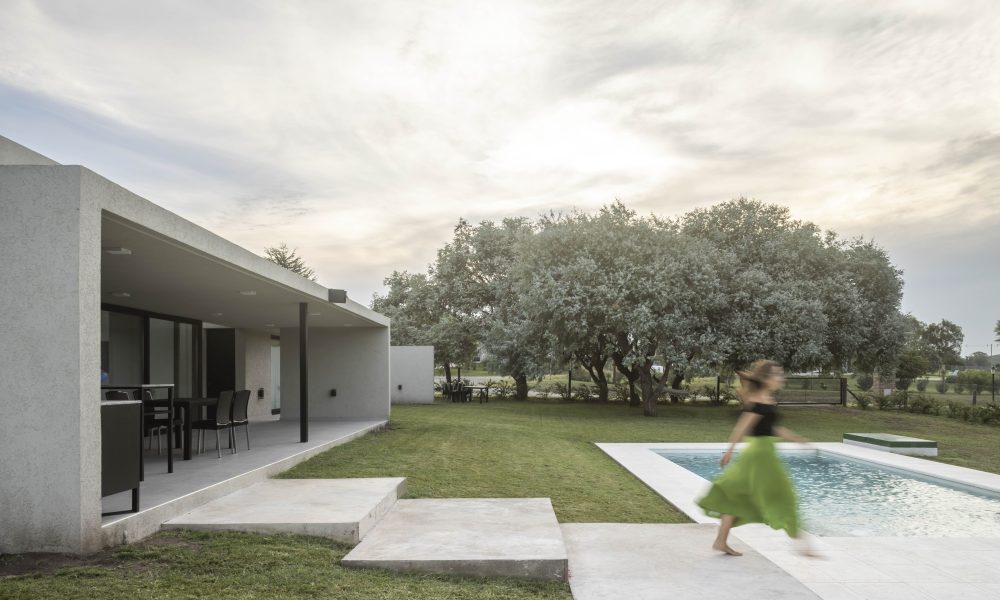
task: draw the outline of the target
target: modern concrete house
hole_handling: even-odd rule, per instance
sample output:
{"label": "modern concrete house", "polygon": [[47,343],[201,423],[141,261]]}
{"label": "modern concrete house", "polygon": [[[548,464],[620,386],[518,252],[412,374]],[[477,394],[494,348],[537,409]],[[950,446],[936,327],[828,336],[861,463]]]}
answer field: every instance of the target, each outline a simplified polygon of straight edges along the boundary
{"label": "modern concrete house", "polygon": [[[3,284],[0,292],[0,446],[0,553],[39,552],[85,553],[152,534],[166,520],[386,423],[390,412],[389,319],[347,298],[343,290],[330,290],[270,262],[138,196],[82,166],[63,165],[0,136],[0,246]],[[101,382],[109,385],[172,384],[175,397],[213,397],[225,389],[249,389],[252,450],[217,457],[215,451],[176,462],[174,473],[166,473],[164,458],[147,451],[139,512],[111,517],[101,515],[123,505],[122,498],[102,497]]]}

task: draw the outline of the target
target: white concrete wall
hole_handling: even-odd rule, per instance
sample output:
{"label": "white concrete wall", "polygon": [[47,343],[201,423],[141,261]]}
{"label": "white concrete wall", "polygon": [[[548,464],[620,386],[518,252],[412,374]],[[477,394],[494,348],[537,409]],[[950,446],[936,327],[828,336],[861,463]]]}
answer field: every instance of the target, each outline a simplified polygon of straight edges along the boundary
{"label": "white concrete wall", "polygon": [[[82,182],[83,168],[67,166],[0,166],[0,280],[0,333],[5,341],[0,347],[0,553],[33,551],[86,553],[100,548],[100,483],[101,461],[100,424],[100,265],[101,214],[98,201]],[[11,153],[8,144],[1,145],[6,161]]]}
{"label": "white concrete wall", "polygon": [[[250,420],[274,420],[277,416],[272,416],[271,349],[270,333],[237,328],[235,337],[236,343],[236,360],[235,377],[237,388],[252,390],[248,412]],[[262,387],[264,391],[264,398],[258,398],[258,391]]]}
{"label": "white concrete wall", "polygon": [[[309,328],[309,419],[388,419],[390,410],[389,375],[389,329],[381,327]],[[281,419],[297,420],[299,413],[299,338],[297,329],[281,329],[281,378],[282,394]],[[330,389],[337,389],[337,397],[331,397]]]}
{"label": "white concrete wall", "polygon": [[433,403],[434,395],[433,371],[434,365],[434,346],[392,346],[390,350],[390,366],[391,400],[392,404],[416,403]]}

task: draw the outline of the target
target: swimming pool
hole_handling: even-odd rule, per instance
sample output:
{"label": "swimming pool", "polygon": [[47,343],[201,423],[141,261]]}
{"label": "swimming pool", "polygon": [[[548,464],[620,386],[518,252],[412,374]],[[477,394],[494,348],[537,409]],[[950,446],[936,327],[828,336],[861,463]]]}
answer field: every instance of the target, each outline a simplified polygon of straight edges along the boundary
{"label": "swimming pool", "polygon": [[[804,528],[815,535],[861,537],[885,536],[970,537],[1000,537],[1000,495],[951,483],[947,481],[814,450],[810,451],[782,451],[781,456],[787,466],[798,493]],[[678,450],[653,450],[656,454],[709,481],[721,471],[718,462],[721,453]]]}

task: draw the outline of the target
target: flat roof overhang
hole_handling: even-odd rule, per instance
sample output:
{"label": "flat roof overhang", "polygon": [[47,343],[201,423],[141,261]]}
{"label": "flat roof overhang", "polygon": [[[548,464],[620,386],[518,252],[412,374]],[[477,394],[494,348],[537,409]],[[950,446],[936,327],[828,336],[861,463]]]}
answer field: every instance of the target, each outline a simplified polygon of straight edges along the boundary
{"label": "flat roof overhang", "polygon": [[[229,327],[262,330],[277,334],[281,328],[297,328],[299,324],[299,303],[309,303],[309,327],[387,327],[389,322],[387,318],[349,299],[343,303],[329,302],[329,290],[192,224],[186,235],[211,236],[206,245],[222,246],[223,251],[241,264],[199,249],[103,209],[101,217],[101,302],[151,312],[187,318]],[[129,253],[121,255],[108,250],[125,247]]]}

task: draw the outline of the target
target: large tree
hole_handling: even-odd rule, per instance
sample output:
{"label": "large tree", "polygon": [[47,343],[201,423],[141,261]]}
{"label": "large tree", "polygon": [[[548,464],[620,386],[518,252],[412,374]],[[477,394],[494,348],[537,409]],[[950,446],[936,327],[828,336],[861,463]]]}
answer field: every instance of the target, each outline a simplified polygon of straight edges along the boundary
{"label": "large tree", "polygon": [[688,213],[681,219],[682,233],[709,241],[734,267],[721,273],[728,309],[718,324],[723,334],[723,367],[739,368],[764,355],[779,361],[789,368],[799,370],[818,368],[839,371],[852,359],[872,366],[893,364],[899,341],[894,324],[903,288],[899,270],[892,266],[883,250],[871,242],[839,240],[832,232],[824,233],[812,223],[793,220],[787,208],[742,198]]}
{"label": "large tree", "polygon": [[277,246],[265,248],[265,258],[283,267],[312,281],[316,280],[315,271],[306,265],[302,257],[298,256],[295,249],[290,249],[284,242]]}
{"label": "large tree", "polygon": [[949,366],[957,366],[961,361],[961,349],[964,338],[964,334],[960,326],[948,320],[943,320],[939,323],[932,323],[927,325],[923,332],[922,337],[927,346],[930,350],[931,368],[935,370],[942,369]]}
{"label": "large tree", "polygon": [[405,271],[395,271],[382,282],[388,288],[385,295],[373,294],[371,308],[391,318],[390,338],[392,345],[432,345],[434,349],[435,363],[444,366],[446,381],[451,381],[451,363],[466,363],[477,350],[476,328],[472,322],[441,308],[438,289],[428,275],[422,273],[412,274]]}
{"label": "large tree", "polygon": [[527,378],[544,374],[545,368],[533,343],[539,334],[535,329],[535,324],[520,311],[519,296],[523,291],[512,276],[512,270],[518,260],[518,249],[521,242],[533,234],[534,224],[526,218],[507,218],[500,222],[484,221],[475,226],[461,219],[454,229],[452,241],[440,250],[432,269],[432,275],[439,292],[439,308],[456,318],[473,324],[479,332],[479,342],[488,354],[488,361],[499,373],[513,377],[515,381],[515,396],[520,399],[527,399]]}

